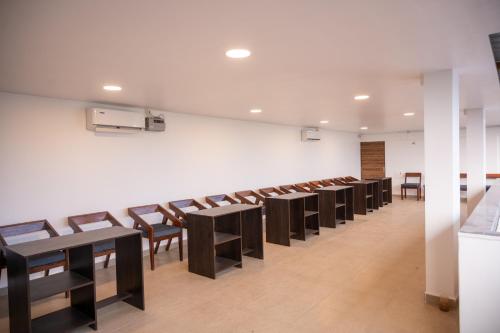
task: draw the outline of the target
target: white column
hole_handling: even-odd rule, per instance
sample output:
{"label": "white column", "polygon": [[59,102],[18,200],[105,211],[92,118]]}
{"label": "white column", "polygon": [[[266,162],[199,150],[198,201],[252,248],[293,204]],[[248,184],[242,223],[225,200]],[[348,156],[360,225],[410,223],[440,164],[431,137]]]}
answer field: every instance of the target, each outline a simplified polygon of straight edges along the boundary
{"label": "white column", "polygon": [[484,110],[480,109],[476,109],[472,110],[466,110],[466,147],[467,169],[467,206],[468,216],[472,211],[485,193],[486,179],[486,153],[485,155],[486,143],[485,139],[486,135]]}
{"label": "white column", "polygon": [[425,222],[426,260],[426,291],[427,299],[434,299],[434,296],[455,301],[458,293],[457,262],[457,234],[460,222],[459,159],[459,82],[457,73],[451,69],[424,74],[424,137],[425,159]]}

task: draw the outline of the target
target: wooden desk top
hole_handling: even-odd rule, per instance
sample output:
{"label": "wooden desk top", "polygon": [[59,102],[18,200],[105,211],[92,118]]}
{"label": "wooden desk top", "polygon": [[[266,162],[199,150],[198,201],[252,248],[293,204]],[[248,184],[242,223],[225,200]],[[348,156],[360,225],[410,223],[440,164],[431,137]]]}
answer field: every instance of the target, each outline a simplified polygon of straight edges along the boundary
{"label": "wooden desk top", "polygon": [[139,230],[116,226],[89,231],[67,235],[32,241],[8,246],[5,248],[10,251],[14,252],[24,257],[29,257],[37,255],[81,246],[103,241],[111,240],[141,233]]}
{"label": "wooden desk top", "polygon": [[368,185],[369,184],[378,183],[378,180],[360,180],[358,181],[354,181],[347,183],[350,184],[364,184]]}
{"label": "wooden desk top", "polygon": [[238,212],[254,209],[259,209],[262,207],[257,205],[241,204],[234,204],[230,205],[227,205],[219,207],[210,208],[206,209],[187,213],[188,217],[191,215],[205,216],[210,217],[214,217],[221,216]]}
{"label": "wooden desk top", "polygon": [[367,180],[387,180],[393,178],[391,177],[374,177],[370,178],[367,178]]}
{"label": "wooden desk top", "polygon": [[347,189],[351,189],[353,187],[351,186],[343,186],[331,185],[333,186],[328,186],[320,188],[315,189],[315,191],[338,191]]}
{"label": "wooden desk top", "polygon": [[309,197],[313,196],[317,196],[317,194],[316,193],[302,192],[296,192],[292,193],[289,193],[271,197],[266,198],[269,199],[276,199],[287,200],[291,200]]}

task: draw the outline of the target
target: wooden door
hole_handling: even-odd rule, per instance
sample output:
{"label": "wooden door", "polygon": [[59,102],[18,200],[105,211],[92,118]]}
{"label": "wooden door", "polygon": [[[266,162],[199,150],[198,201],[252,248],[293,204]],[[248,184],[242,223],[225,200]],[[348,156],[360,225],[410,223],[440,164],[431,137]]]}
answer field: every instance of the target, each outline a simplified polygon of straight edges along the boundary
{"label": "wooden door", "polygon": [[361,162],[361,176],[363,179],[372,178],[385,177],[385,141],[378,141],[374,142],[360,142]]}

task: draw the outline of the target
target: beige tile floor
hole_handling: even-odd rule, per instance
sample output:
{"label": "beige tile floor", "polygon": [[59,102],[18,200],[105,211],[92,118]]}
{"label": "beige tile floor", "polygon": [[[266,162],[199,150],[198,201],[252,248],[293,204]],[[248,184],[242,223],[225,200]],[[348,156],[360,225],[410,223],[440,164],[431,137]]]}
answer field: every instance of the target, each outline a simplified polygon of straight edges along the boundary
{"label": "beige tile floor", "polygon": [[[161,252],[157,259],[157,269],[152,273],[145,257],[146,312],[142,312],[123,303],[99,310],[99,332],[458,332],[458,316],[456,310],[445,313],[423,302],[424,286],[424,228],[423,219],[424,203],[410,199],[403,201],[396,199],[393,204],[365,217],[356,215],[355,220],[334,229],[321,228],[321,236],[309,238],[306,242],[294,241],[291,247],[265,244],[265,261],[245,257],[242,269],[234,269],[213,280],[187,272],[187,261],[177,262],[177,251]],[[97,290],[98,298],[114,293],[113,269],[98,270],[99,284]],[[64,306],[66,301],[61,295],[34,305],[34,317]],[[8,317],[6,297],[0,297],[0,332],[7,331]]]}

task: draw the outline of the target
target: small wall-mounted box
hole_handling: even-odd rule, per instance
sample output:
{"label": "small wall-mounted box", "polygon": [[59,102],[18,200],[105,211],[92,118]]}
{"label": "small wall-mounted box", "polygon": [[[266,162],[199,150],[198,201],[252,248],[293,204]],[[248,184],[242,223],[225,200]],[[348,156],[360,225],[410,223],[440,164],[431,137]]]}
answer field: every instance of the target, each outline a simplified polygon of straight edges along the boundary
{"label": "small wall-mounted box", "polygon": [[153,131],[160,132],[165,131],[165,121],[163,117],[161,116],[147,116],[145,119],[146,125],[145,130],[148,131]]}

